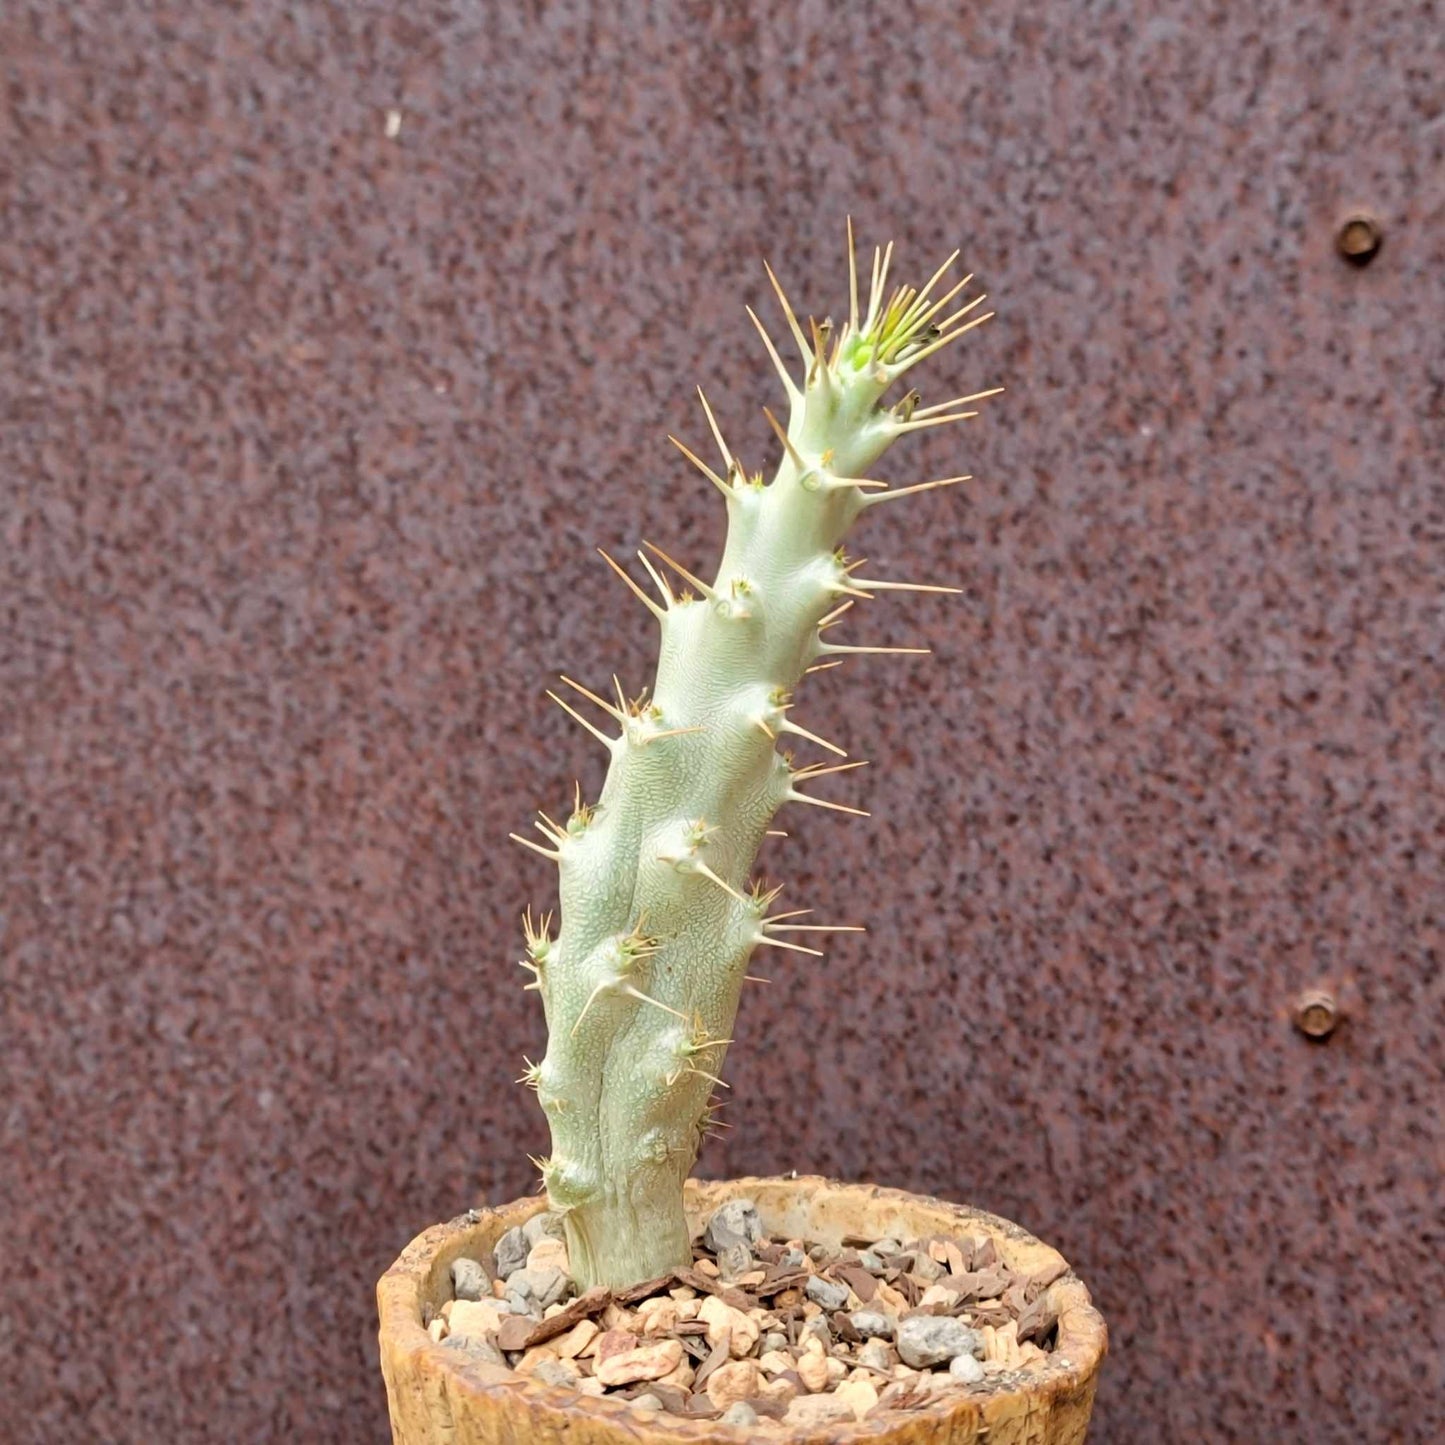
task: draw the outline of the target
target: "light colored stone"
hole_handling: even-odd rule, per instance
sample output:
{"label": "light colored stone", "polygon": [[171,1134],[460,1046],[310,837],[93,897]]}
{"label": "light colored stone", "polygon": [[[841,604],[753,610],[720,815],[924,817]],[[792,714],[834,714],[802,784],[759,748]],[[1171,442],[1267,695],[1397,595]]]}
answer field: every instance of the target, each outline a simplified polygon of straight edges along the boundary
{"label": "light colored stone", "polygon": [[598,1325],[592,1319],[582,1319],[571,1330],[554,1340],[554,1347],[559,1357],[565,1359],[575,1358],[581,1354],[587,1345],[600,1334]]}
{"label": "light colored stone", "polygon": [[730,1200],[716,1210],[709,1221],[703,1237],[704,1246],[715,1253],[720,1253],[731,1245],[741,1244],[749,1248],[763,1238],[762,1225],[756,1205],[752,1200],[743,1198]]}
{"label": "light colored stone", "polygon": [[697,1319],[701,1308],[701,1302],[695,1294],[678,1301],[678,1311],[680,1320],[688,1321]]}
{"label": "light colored stone", "polygon": [[632,1409],[642,1412],[651,1412],[660,1411],[663,1407],[663,1402],[658,1396],[649,1392],[635,1397],[628,1403]]}
{"label": "light colored stone", "polygon": [[853,1408],[847,1401],[838,1399],[836,1394],[814,1394],[798,1396],[788,1404],[785,1418],[786,1424],[813,1427],[829,1423],[855,1420]]}
{"label": "light colored stone", "polygon": [[672,1299],[681,1303],[685,1302],[696,1301],[698,1292],[690,1286],[679,1286],[671,1289],[667,1292]]}
{"label": "light colored stone", "polygon": [[1016,1320],[1010,1320],[1005,1325],[997,1327],[983,1326],[979,1333],[982,1337],[983,1358],[986,1363],[997,1363],[1006,1369],[1016,1369],[1023,1363],[1017,1336],[1018,1326]]}
{"label": "light colored stone", "polygon": [[755,1427],[758,1423],[758,1416],[755,1410],[743,1400],[739,1400],[727,1408],[720,1418],[720,1423],[747,1428]]}
{"label": "light colored stone", "polygon": [[718,1266],[712,1261],[704,1258],[695,1261],[694,1268],[699,1273],[713,1279],[718,1277],[720,1272]]}
{"label": "light colored stone", "polygon": [[531,1375],[543,1361],[559,1359],[551,1341],[528,1348],[514,1367],[519,1375]]}
{"label": "light colored stone", "polygon": [[848,1366],[840,1359],[834,1356],[827,1356],[825,1364],[829,1381],[835,1384],[843,1380],[848,1374]]}
{"label": "light colored stone", "polygon": [[875,1295],[872,1305],[876,1308],[881,1308],[897,1316],[911,1308],[908,1299],[899,1291],[881,1280],[876,1283]]}
{"label": "light colored stone", "polygon": [[877,1338],[886,1339],[892,1337],[895,1331],[895,1320],[883,1311],[866,1307],[855,1311],[848,1317],[852,1326],[865,1340]]}
{"label": "light colored stone", "polygon": [[944,1266],[927,1253],[920,1251],[914,1254],[912,1268],[908,1271],[916,1281],[925,1286],[938,1281],[945,1273]]}
{"label": "light colored stone", "polygon": [[634,1313],[615,1303],[609,1303],[605,1308],[601,1316],[602,1326],[605,1331],[620,1330],[632,1331],[635,1321]]}
{"label": "light colored stone", "polygon": [[539,1312],[551,1304],[559,1302],[571,1289],[571,1281],[563,1271],[554,1267],[536,1270],[527,1267],[514,1272],[507,1278],[507,1299],[512,1300],[519,1299]]}
{"label": "light colored stone", "polygon": [[605,1393],[605,1387],[595,1378],[588,1377],[582,1379],[576,1387],[579,1393],[592,1397],[602,1397]]}
{"label": "light colored stone", "polygon": [[919,1308],[926,1309],[938,1306],[951,1308],[959,1297],[957,1290],[941,1283],[936,1283],[928,1286],[920,1297]]}
{"label": "light colored stone", "polygon": [[541,1240],[529,1251],[526,1262],[526,1268],[532,1272],[556,1269],[566,1273],[569,1268],[567,1248],[562,1240],[548,1236]]}
{"label": "light colored stone", "polygon": [[771,1350],[763,1354],[758,1362],[763,1371],[770,1375],[776,1375],[793,1368],[794,1362],[791,1356],[782,1350]]}
{"label": "light colored stone", "polygon": [[948,1373],[952,1379],[966,1385],[975,1384],[985,1379],[985,1370],[983,1365],[969,1353],[958,1355],[951,1360]]}
{"label": "light colored stone", "polygon": [[659,1378],[658,1383],[671,1386],[685,1391],[690,1390],[694,1382],[696,1369],[685,1353],[683,1358],[674,1370]]}
{"label": "light colored stone", "polygon": [[557,1386],[574,1387],[582,1380],[581,1372],[574,1360],[562,1360],[555,1357],[541,1360],[532,1373],[533,1378],[543,1383]]}
{"label": "light colored stone", "polygon": [[763,1332],[759,1347],[762,1354],[785,1350],[788,1343],[787,1335],[780,1331],[772,1330]]}
{"label": "light colored stone", "polygon": [[857,1356],[860,1365],[883,1374],[890,1374],[899,1362],[899,1358],[892,1346],[882,1339],[877,1338],[868,1340],[858,1351]]}
{"label": "light colored stone", "polygon": [[480,1338],[496,1334],[502,1324],[503,1314],[491,1301],[453,1300],[447,1322],[450,1333],[461,1337]]}
{"label": "light colored stone", "polygon": [[944,1316],[913,1315],[900,1321],[897,1328],[896,1345],[900,1356],[904,1363],[920,1368],[944,1363],[962,1353],[974,1353],[981,1345],[979,1334],[956,1319]]}
{"label": "light colored stone", "polygon": [[645,1300],[637,1307],[637,1328],[644,1337],[656,1337],[667,1334],[675,1329],[681,1317],[677,1302],[665,1297]]}
{"label": "light colored stone", "polygon": [[609,1388],[645,1380],[658,1380],[670,1373],[682,1361],[683,1346],[675,1340],[662,1340],[604,1358],[599,1354],[593,1377]]}
{"label": "light colored stone", "polygon": [[800,1393],[798,1386],[790,1379],[779,1377],[764,1377],[759,1385],[758,1394],[760,1398],[785,1402],[797,1397]]}
{"label": "light colored stone", "polygon": [[446,1320],[438,1316],[431,1321],[427,1329],[428,1334],[433,1342],[439,1343],[447,1337],[448,1329]]}
{"label": "light colored stone", "polygon": [[817,1393],[825,1389],[829,1381],[828,1357],[820,1351],[805,1350],[797,1362],[795,1368],[806,1389],[811,1393]]}
{"label": "light colored stone", "polygon": [[757,1395],[761,1382],[761,1375],[757,1362],[750,1359],[737,1359],[717,1367],[707,1379],[705,1392],[716,1408],[725,1409],[734,1403]]}
{"label": "light colored stone", "polygon": [[834,1398],[845,1402],[851,1409],[855,1419],[861,1421],[865,1416],[878,1402],[878,1392],[868,1380],[850,1380],[839,1384],[834,1392]]}
{"label": "light colored stone", "polygon": [[715,1296],[710,1296],[702,1303],[697,1317],[708,1324],[706,1339],[715,1348],[726,1335],[730,1336],[729,1351],[733,1358],[740,1359],[748,1355],[759,1338],[759,1325],[741,1311],[731,1307]]}
{"label": "light colored stone", "polygon": [[460,1336],[453,1334],[441,1341],[441,1348],[455,1351],[468,1359],[495,1365],[506,1365],[506,1360],[501,1350],[490,1340],[484,1337]]}

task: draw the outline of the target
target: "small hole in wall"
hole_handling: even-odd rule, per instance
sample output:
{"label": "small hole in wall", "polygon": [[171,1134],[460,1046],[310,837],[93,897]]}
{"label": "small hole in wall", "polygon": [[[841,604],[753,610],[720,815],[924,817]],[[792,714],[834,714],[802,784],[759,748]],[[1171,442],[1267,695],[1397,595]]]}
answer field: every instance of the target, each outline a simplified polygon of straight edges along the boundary
{"label": "small hole in wall", "polygon": [[1356,215],[1349,218],[1341,225],[1336,237],[1336,248],[1341,257],[1354,266],[1363,267],[1369,264],[1379,252],[1383,238],[1381,227],[1375,219],[1367,215]]}

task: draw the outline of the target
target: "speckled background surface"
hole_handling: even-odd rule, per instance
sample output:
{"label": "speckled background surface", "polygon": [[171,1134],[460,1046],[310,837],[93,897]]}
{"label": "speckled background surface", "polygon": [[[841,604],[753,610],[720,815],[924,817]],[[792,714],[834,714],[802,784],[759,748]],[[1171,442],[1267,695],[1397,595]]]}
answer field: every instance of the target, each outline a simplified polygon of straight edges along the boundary
{"label": "speckled background surface", "polygon": [[[1445,25],[1433,4],[669,5],[13,2],[0,11],[0,498],[0,1439],[382,1441],[372,1282],[414,1231],[473,1202],[528,1191],[541,1120],[511,1081],[541,1026],[514,966],[521,904],[549,901],[546,869],[503,840],[601,760],[540,696],[550,674],[643,679],[651,630],[591,551],[651,537],[702,563],[721,540],[720,511],[669,452],[666,430],[698,439],[701,379],[747,459],[762,464],[770,376],[741,306],[766,307],[763,253],[820,312],[842,304],[844,213],[918,275],[959,242],[1002,314],[932,375],[931,399],[1007,381],[986,419],[894,454],[894,478],[972,470],[978,481],[870,520],[865,548],[878,570],[967,584],[966,597],[876,603],[870,637],[932,644],[927,662],[874,659],[813,679],[798,716],[879,763],[835,793],[874,808],[871,822],[808,813],[767,863],[795,899],[872,925],[747,999],[730,1065],[735,1129],[706,1172],[818,1170],[971,1199],[1055,1241],[1090,1280],[1115,1332],[1096,1417],[1099,1441],[1428,1441],[1445,1435],[1442,843],[1445,299]],[[1322,1046],[1291,1029],[1291,999],[1317,983],[1339,990],[1347,1022]],[[1333,253],[1335,228],[1358,205],[1382,218],[1385,247],[1364,270]]]}

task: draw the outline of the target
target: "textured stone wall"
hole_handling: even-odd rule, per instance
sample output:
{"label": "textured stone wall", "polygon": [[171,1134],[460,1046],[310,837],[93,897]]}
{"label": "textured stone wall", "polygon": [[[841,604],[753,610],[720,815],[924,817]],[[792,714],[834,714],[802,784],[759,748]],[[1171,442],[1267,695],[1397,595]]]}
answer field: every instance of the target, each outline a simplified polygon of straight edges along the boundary
{"label": "textured stone wall", "polygon": [[[932,660],[867,659],[813,679],[797,716],[877,764],[836,789],[875,817],[800,816],[767,865],[796,905],[872,925],[818,963],[779,961],[741,1015],[728,1139],[704,1156],[706,1173],[812,1169],[967,1198],[1059,1244],[1094,1286],[1115,1341],[1097,1413],[1100,1440],[1410,1441],[1445,1435],[1441,1244],[1445,990],[1441,975],[1445,377],[1445,30],[1433,6],[1316,4],[658,5],[11,0],[0,12],[0,1378],[4,1441],[383,1440],[371,1285],[412,1233],[476,1200],[527,1192],[542,1125],[513,1079],[541,1024],[515,966],[522,904],[548,904],[549,877],[504,835],[600,774],[601,756],[541,695],[555,673],[642,683],[653,630],[591,550],[653,540],[700,564],[720,543],[720,509],[663,440],[703,435],[691,388],[702,379],[747,460],[763,463],[771,380],[741,306],[767,307],[763,254],[819,312],[843,304],[845,213],[917,275],[959,243],[1001,315],[934,373],[929,400],[1006,381],[985,420],[912,446],[890,475],[976,474],[971,487],[883,510],[868,526],[873,570],[967,585],[966,596],[875,603],[867,639],[931,644]],[[1346,1019],[1322,1045],[1291,1028],[1295,995],[1329,985]],[[1339,259],[1335,230],[1359,206],[1381,218],[1385,244],[1366,268]]]}

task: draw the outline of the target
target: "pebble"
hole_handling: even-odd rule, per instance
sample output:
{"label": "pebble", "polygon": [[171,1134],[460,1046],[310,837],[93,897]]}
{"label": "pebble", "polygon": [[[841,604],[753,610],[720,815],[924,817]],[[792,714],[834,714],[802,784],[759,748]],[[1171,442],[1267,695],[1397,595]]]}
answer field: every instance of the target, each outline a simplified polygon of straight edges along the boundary
{"label": "pebble", "polygon": [[848,1404],[852,1411],[855,1419],[861,1421],[878,1402],[878,1392],[871,1383],[863,1380],[853,1381],[849,1380],[839,1385],[834,1392],[834,1398]]}
{"label": "pebble", "polygon": [[763,1335],[759,1346],[761,1354],[765,1355],[772,1352],[777,1352],[786,1350],[788,1343],[787,1335],[777,1331],[772,1331]]}
{"label": "pebble", "polygon": [[882,1338],[869,1339],[858,1351],[857,1358],[861,1365],[884,1374],[890,1374],[899,1362],[897,1352]]}
{"label": "pebble", "polygon": [[569,1263],[566,1242],[549,1236],[541,1240],[530,1249],[526,1262],[526,1268],[531,1271],[551,1269],[559,1269],[566,1273],[569,1269]]}
{"label": "pebble", "polygon": [[560,1358],[567,1359],[576,1358],[599,1333],[599,1327],[592,1319],[584,1319],[566,1333],[556,1339],[552,1344]]}
{"label": "pebble", "polygon": [[826,1349],[832,1346],[832,1331],[826,1320],[819,1316],[805,1322],[801,1328],[800,1335],[800,1343],[805,1343],[808,1336],[816,1337]]}
{"label": "pebble", "polygon": [[[736,1242],[725,1246],[717,1251],[717,1260],[723,1280],[735,1280],[752,1269],[754,1264],[754,1259],[747,1245],[741,1242]],[[753,1282],[760,1284],[761,1278]]]}
{"label": "pebble", "polygon": [[565,1241],[565,1233],[561,1215],[553,1211],[543,1211],[527,1220],[521,1227],[525,1242],[529,1250],[540,1242],[545,1237],[553,1237]]}
{"label": "pebble", "polygon": [[609,1388],[645,1380],[656,1380],[672,1372],[682,1362],[683,1346],[675,1340],[663,1340],[598,1359],[593,1376],[604,1386]]}
{"label": "pebble", "polygon": [[919,1307],[925,1309],[935,1305],[952,1306],[959,1296],[957,1289],[942,1283],[934,1283],[927,1287],[920,1298]]}
{"label": "pebble", "polygon": [[757,1362],[750,1359],[739,1359],[724,1364],[716,1368],[707,1379],[704,1392],[717,1409],[725,1409],[736,1403],[757,1395],[761,1384],[761,1373]]}
{"label": "pebble", "polygon": [[494,1248],[494,1260],[497,1275],[504,1279],[525,1265],[529,1247],[522,1227],[515,1227],[503,1233]]}
{"label": "pebble", "polygon": [[967,1384],[974,1384],[983,1380],[985,1376],[983,1365],[970,1353],[964,1353],[953,1358],[950,1363],[948,1373],[954,1380]]}
{"label": "pebble", "polygon": [[497,1365],[506,1365],[506,1360],[500,1349],[490,1341],[483,1338],[450,1334],[441,1343],[441,1348],[454,1350],[465,1355],[470,1359]]}
{"label": "pebble", "polygon": [[803,1269],[806,1257],[801,1249],[791,1248],[786,1251],[779,1260],[780,1267],[789,1270]]}
{"label": "pebble", "polygon": [[851,1326],[866,1339],[891,1339],[895,1332],[895,1321],[881,1310],[859,1309],[848,1316]]}
{"label": "pebble", "polygon": [[719,1255],[730,1246],[741,1244],[747,1248],[758,1242],[763,1236],[761,1220],[755,1203],[748,1199],[736,1199],[728,1202],[715,1211],[706,1228],[703,1239],[705,1247]]}
{"label": "pebble", "polygon": [[540,1311],[552,1304],[559,1302],[569,1291],[571,1284],[569,1277],[560,1269],[553,1267],[536,1270],[525,1268],[514,1271],[507,1279],[507,1299],[512,1300],[520,1299]]}
{"label": "pebble", "polygon": [[784,1418],[785,1423],[807,1426],[815,1426],[831,1422],[852,1421],[856,1418],[852,1407],[846,1399],[841,1400],[834,1394],[800,1395],[788,1404]]}
{"label": "pebble", "polygon": [[668,1334],[675,1329],[681,1318],[678,1302],[665,1297],[643,1300],[637,1309],[637,1327],[644,1336],[655,1337]]}
{"label": "pebble", "polygon": [[708,1324],[706,1337],[710,1345],[716,1347],[725,1336],[730,1337],[729,1350],[734,1359],[739,1359],[749,1354],[758,1340],[760,1332],[758,1324],[741,1311],[729,1306],[716,1296],[709,1296],[701,1305],[697,1318]]}
{"label": "pebble", "polygon": [[909,1272],[927,1285],[938,1281],[946,1272],[945,1267],[925,1252],[920,1250],[913,1255],[913,1262]]}
{"label": "pebble", "polygon": [[456,1300],[447,1316],[448,1331],[453,1335],[471,1338],[484,1338],[489,1335],[495,1335],[502,1325],[502,1313],[492,1301]]}
{"label": "pebble", "polygon": [[743,1427],[752,1427],[758,1424],[758,1416],[755,1410],[744,1400],[739,1400],[727,1408],[720,1418],[720,1422],[729,1425]]}
{"label": "pebble", "polygon": [[808,1391],[815,1394],[824,1390],[829,1382],[828,1357],[820,1351],[805,1351],[798,1360],[794,1368]]}
{"label": "pebble", "polygon": [[655,1394],[648,1392],[633,1398],[629,1403],[633,1409],[646,1412],[659,1411],[664,1408],[662,1400]]}
{"label": "pebble", "polygon": [[465,1301],[477,1301],[492,1298],[491,1281],[482,1265],[476,1259],[458,1258],[451,1263],[450,1274],[454,1298]]}
{"label": "pebble", "polygon": [[763,1352],[758,1362],[761,1368],[770,1375],[777,1375],[794,1368],[794,1361],[792,1355],[783,1350],[776,1349]]}
{"label": "pebble", "polygon": [[898,1324],[896,1335],[899,1355],[905,1364],[918,1368],[944,1363],[962,1354],[974,1354],[982,1349],[982,1339],[979,1334],[956,1319],[944,1316],[912,1315]]}
{"label": "pebble", "polygon": [[807,1297],[827,1310],[839,1310],[847,1303],[849,1290],[847,1286],[816,1275],[810,1277],[805,1284],[805,1293]]}
{"label": "pebble", "polygon": [[863,1268],[874,1274],[881,1274],[885,1272],[886,1266],[877,1253],[871,1250],[865,1250],[860,1253],[859,1262]]}
{"label": "pebble", "polygon": [[532,1372],[533,1378],[547,1384],[559,1386],[576,1386],[581,1380],[581,1371],[572,1360],[543,1359],[535,1366]]}

